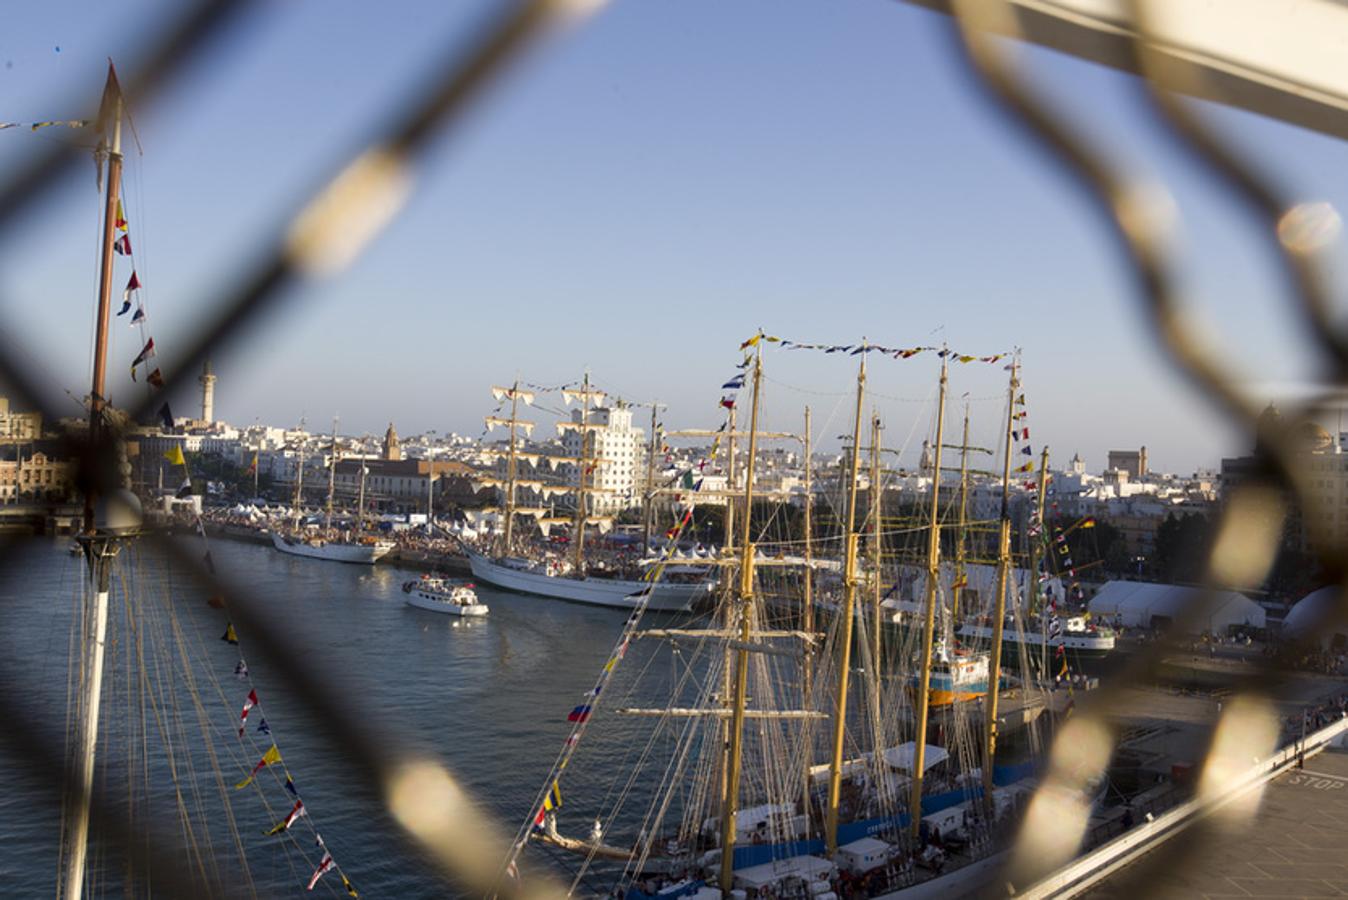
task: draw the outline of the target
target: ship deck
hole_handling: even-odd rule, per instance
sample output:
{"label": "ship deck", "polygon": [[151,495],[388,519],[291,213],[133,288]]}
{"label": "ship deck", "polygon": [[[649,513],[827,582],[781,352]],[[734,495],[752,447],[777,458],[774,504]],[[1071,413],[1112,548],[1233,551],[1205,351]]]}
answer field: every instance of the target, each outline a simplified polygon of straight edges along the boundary
{"label": "ship deck", "polygon": [[1331,749],[1306,759],[1304,769],[1285,772],[1267,785],[1259,811],[1244,830],[1220,833],[1210,828],[1199,834],[1180,836],[1085,894],[1093,898],[1155,897],[1162,898],[1303,897],[1348,897],[1348,857],[1342,850],[1348,846],[1348,751]]}

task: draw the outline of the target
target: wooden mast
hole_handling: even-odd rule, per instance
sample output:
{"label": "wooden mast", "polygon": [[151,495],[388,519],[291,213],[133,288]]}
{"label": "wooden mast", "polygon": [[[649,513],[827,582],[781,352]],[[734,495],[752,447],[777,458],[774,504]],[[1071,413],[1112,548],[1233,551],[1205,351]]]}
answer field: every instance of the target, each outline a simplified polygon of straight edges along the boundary
{"label": "wooden mast", "polygon": [[969,404],[965,402],[961,451],[959,517],[955,553],[955,579],[952,586],[952,620],[958,622],[961,606],[960,601],[966,578],[966,546],[968,479],[969,425],[970,421]]}
{"label": "wooden mast", "polygon": [[871,426],[870,471],[870,500],[872,529],[871,554],[872,580],[872,633],[871,666],[875,671],[875,684],[878,692],[881,672],[880,666],[882,647],[881,639],[882,559],[882,539],[881,516],[882,512],[881,489],[880,448],[881,421],[878,413],[873,411]]}
{"label": "wooden mast", "polygon": [[[90,810],[98,736],[112,563],[120,547],[116,534],[98,529],[95,490],[86,488],[82,540],[92,587],[92,608],[88,611],[83,632],[80,686],[81,699],[76,738],[75,778],[66,785],[66,823],[61,890],[63,900],[80,900],[85,878]],[[110,124],[112,133],[107,155],[107,192],[105,197],[93,371],[90,397],[89,450],[91,456],[112,449],[105,441],[106,376],[114,246],[122,164],[121,141],[122,97],[113,66],[110,60],[99,119],[101,124]],[[110,123],[104,117],[105,111],[111,115]]]}
{"label": "wooden mast", "polygon": [[661,443],[657,434],[658,424],[658,412],[661,406],[656,400],[651,405],[651,437],[648,446],[646,480],[645,488],[643,492],[643,543],[642,556],[644,557],[650,553],[654,514],[654,503],[655,463],[656,455]]}
{"label": "wooden mast", "polygon": [[1043,516],[1048,476],[1049,448],[1045,445],[1041,454],[1035,517],[1031,524],[1032,528],[1037,522],[1040,531],[1039,535],[1027,534],[1029,546],[1028,557],[1028,576],[1030,583],[1028,603],[1028,610],[1033,614],[1038,612],[1042,604],[1043,591],[1039,576],[1039,553],[1044,530]]}
{"label": "wooden mast", "polygon": [[364,448],[362,443],[362,455],[360,459],[360,473],[358,493],[358,504],[357,529],[360,534],[365,534],[365,521],[364,517],[365,497],[366,477],[368,473],[367,461],[363,454]]}
{"label": "wooden mast", "polygon": [[753,545],[751,541],[751,518],[762,363],[762,342],[758,341],[755,357],[744,505],[740,534],[741,556],[739,592],[740,646],[736,653],[735,681],[730,732],[729,766],[725,801],[722,812],[722,845],[720,883],[722,894],[728,894],[733,884],[733,859],[742,757],[742,743],[747,689],[748,651],[752,636],[753,612]]}
{"label": "wooden mast", "polygon": [[[302,514],[304,455],[304,446],[305,440],[301,436],[298,449],[295,487],[293,501],[294,506],[293,529],[298,531]],[[299,425],[302,433],[305,423],[303,416]]]}
{"label": "wooden mast", "polygon": [[921,669],[917,691],[916,727],[914,740],[913,769],[911,773],[910,829],[915,837],[921,824],[921,801],[924,778],[926,737],[929,713],[931,664],[939,572],[940,548],[939,521],[939,496],[945,403],[948,384],[948,349],[943,349],[939,388],[934,457],[932,473],[932,492],[929,525],[927,580],[926,584]]}
{"label": "wooden mast", "polygon": [[829,776],[829,787],[826,816],[826,840],[827,854],[831,857],[836,853],[839,810],[851,647],[853,633],[856,577],[857,535],[855,530],[856,488],[859,466],[861,419],[863,414],[867,347],[863,343],[857,381],[857,390],[847,502],[844,566],[844,596],[842,610],[842,624],[839,638],[840,654],[837,698]]}
{"label": "wooden mast", "polygon": [[588,440],[588,415],[591,390],[588,370],[585,372],[581,396],[581,413],[579,426],[578,487],[573,540],[573,574],[578,577],[584,575],[583,562],[584,534],[587,516],[587,479],[590,475],[588,463],[591,458],[587,452]]}
{"label": "wooden mast", "polygon": [[517,378],[512,384],[510,391],[511,405],[511,414],[508,443],[506,499],[505,508],[505,525],[501,555],[505,557],[511,554],[513,546],[513,529],[517,473],[517,425],[519,382]]}
{"label": "wooden mast", "polygon": [[729,553],[734,547],[735,502],[733,497],[728,495],[736,490],[736,406],[730,405],[728,421],[727,464],[727,488],[728,492],[723,521],[723,553]]}
{"label": "wooden mast", "polygon": [[1018,375],[1019,359],[1013,359],[1007,399],[1007,429],[1004,435],[1004,451],[996,596],[993,614],[988,681],[985,708],[986,749],[982,768],[983,798],[989,823],[994,809],[993,780],[997,730],[997,716],[1007,584],[1010,567],[1010,543],[1011,527],[1009,486],[1015,421],[1014,415],[1016,392],[1019,384]]}
{"label": "wooden mast", "polygon": [[325,516],[325,531],[331,530],[334,494],[335,490],[335,475],[337,459],[337,436],[338,418],[334,415],[329,461],[329,480]]}
{"label": "wooden mast", "polygon": [[[814,633],[812,518],[813,492],[812,487],[811,442],[811,409],[806,405],[804,412],[804,427],[803,444],[804,466],[803,556],[805,563],[803,582],[802,630],[807,633]],[[808,708],[813,697],[813,648],[807,647],[802,658],[802,708]],[[811,780],[810,776],[811,754],[807,751],[804,758],[805,766],[803,785],[803,810],[808,823],[810,811]],[[813,749],[813,729],[806,722],[804,746]]]}

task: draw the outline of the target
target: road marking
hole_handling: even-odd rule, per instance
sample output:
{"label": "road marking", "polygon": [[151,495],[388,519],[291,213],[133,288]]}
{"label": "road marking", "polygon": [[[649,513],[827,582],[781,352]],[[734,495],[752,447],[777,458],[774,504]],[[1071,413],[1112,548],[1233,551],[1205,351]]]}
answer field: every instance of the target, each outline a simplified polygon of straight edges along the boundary
{"label": "road marking", "polygon": [[1300,769],[1292,771],[1286,783],[1295,786],[1304,786],[1320,790],[1342,790],[1348,783],[1348,778],[1341,776],[1318,772],[1311,770]]}

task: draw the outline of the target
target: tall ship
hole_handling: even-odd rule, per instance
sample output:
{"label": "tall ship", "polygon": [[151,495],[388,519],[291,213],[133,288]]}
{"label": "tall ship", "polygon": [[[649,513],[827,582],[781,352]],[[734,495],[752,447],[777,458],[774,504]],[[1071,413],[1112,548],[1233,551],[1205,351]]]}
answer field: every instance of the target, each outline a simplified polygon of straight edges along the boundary
{"label": "tall ship", "polygon": [[[510,417],[487,416],[486,425],[508,429],[507,448],[494,453],[504,462],[504,478],[483,478],[479,484],[499,488],[503,504],[497,509],[478,512],[497,513],[501,524],[490,552],[465,544],[464,549],[475,579],[508,590],[566,601],[614,608],[684,611],[709,594],[711,587],[704,579],[685,582],[651,580],[649,567],[636,577],[625,571],[588,565],[585,549],[587,528],[592,526],[606,532],[613,524],[612,516],[599,511],[596,498],[613,493],[602,480],[605,469],[618,461],[601,455],[595,433],[605,430],[616,411],[602,406],[607,394],[592,387],[587,373],[579,390],[562,389],[564,404],[579,403],[575,415],[556,424],[570,453],[544,456],[523,451],[520,436],[531,434],[536,423],[519,419],[519,404],[533,405],[536,394],[514,382],[511,387],[492,387],[493,396],[500,402],[509,401]],[[569,526],[569,551],[565,556],[540,549],[540,542],[523,539],[516,520],[531,519],[538,536],[547,536],[555,526]],[[544,500],[559,496],[572,497],[572,516],[558,516],[547,506],[523,506],[517,498],[523,489]],[[544,462],[554,469],[563,465],[572,475],[568,484],[521,477],[521,464],[527,462],[536,469]]]}
{"label": "tall ship", "polygon": [[[1026,693],[1038,691],[1027,659],[1003,668],[1000,636],[959,654],[946,626],[936,627],[952,599],[937,577],[941,566],[940,478],[933,479],[924,532],[927,577],[923,608],[910,629],[884,629],[880,610],[882,517],[859,508],[857,492],[868,346],[861,344],[854,430],[843,479],[845,495],[827,524],[841,531],[825,537],[826,552],[839,551],[842,577],[836,585],[814,585],[815,536],[808,524],[801,535],[797,520],[754,505],[763,335],[747,362],[753,385],[746,477],[738,508],[733,565],[725,565],[715,610],[681,627],[644,627],[639,604],[594,682],[567,718],[573,725],[500,871],[502,879],[518,877],[526,847],[566,856],[577,887],[624,898],[781,896],[958,897],[980,887],[995,871],[1035,784],[1037,738],[1009,751],[999,747],[998,710],[1003,680],[1013,675]],[[998,529],[998,593],[991,599],[999,622],[1008,607],[1011,527],[1006,505]],[[663,556],[670,559],[699,498],[694,489]],[[940,446],[947,378],[944,358],[935,431]],[[601,784],[602,801],[574,798],[589,783]],[[864,543],[870,546],[873,576],[867,579],[860,566]],[[1008,493],[1011,449],[1005,449],[1002,491]],[[632,771],[614,769],[616,759],[634,760]],[[1012,368],[1008,416],[1018,382]],[[834,602],[819,604],[816,588]]]}
{"label": "tall ship", "polygon": [[301,441],[297,462],[295,491],[293,500],[294,514],[290,529],[270,531],[270,537],[274,548],[282,553],[314,559],[356,564],[371,565],[394,549],[394,542],[365,533],[364,500],[364,469],[362,466],[361,487],[355,529],[335,530],[333,526],[333,509],[338,451],[336,420],[334,420],[328,464],[329,476],[324,524],[321,530],[303,526],[301,513],[304,460],[304,447]]}

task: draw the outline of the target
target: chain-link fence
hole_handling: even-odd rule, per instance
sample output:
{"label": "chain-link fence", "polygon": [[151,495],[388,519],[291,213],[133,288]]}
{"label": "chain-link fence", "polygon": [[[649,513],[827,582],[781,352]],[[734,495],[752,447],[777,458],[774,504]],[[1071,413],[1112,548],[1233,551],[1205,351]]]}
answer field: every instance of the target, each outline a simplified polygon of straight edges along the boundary
{"label": "chain-link fence", "polygon": [[[535,0],[500,5],[472,36],[454,35],[443,69],[425,77],[387,127],[276,230],[286,238],[255,259],[210,302],[205,324],[165,378],[168,391],[192,377],[210,352],[218,352],[303,280],[330,273],[347,263],[399,209],[430,138],[454,127],[475,98],[549,30],[584,15],[592,4],[581,0]],[[1257,436],[1259,408],[1242,386],[1231,357],[1215,353],[1181,313],[1166,210],[1153,185],[1140,185],[1114,168],[1084,135],[1083,124],[1060,116],[1030,88],[1010,45],[990,35],[1014,31],[1003,2],[951,0],[955,47],[1002,113],[1027,132],[1099,208],[1099,227],[1113,239],[1136,279],[1136,297],[1181,378],[1187,378],[1246,435]],[[314,656],[296,652],[242,579],[207,567],[179,544],[146,535],[207,593],[224,598],[232,619],[315,715],[349,776],[381,796],[408,843],[442,871],[446,885],[469,894],[546,895],[560,892],[547,879],[498,880],[508,841],[503,830],[468,799],[453,775],[437,762],[389,751],[406,745],[352,712]],[[1161,130],[1197,155],[1245,205],[1286,263],[1286,275],[1318,352],[1330,363],[1325,395],[1331,398],[1348,387],[1348,334],[1336,325],[1317,258],[1322,246],[1297,240],[1288,224],[1299,210],[1200,122],[1176,93],[1193,75],[1178,58],[1148,43],[1145,3],[1129,5],[1136,30],[1126,35]],[[1113,838],[1113,829],[1087,834],[1087,815],[1061,798],[1104,772],[1114,752],[1119,730],[1111,711],[1131,685],[1150,683],[1174,641],[1160,640],[1130,660],[1127,669],[1084,698],[1057,738],[1047,772],[1001,884],[1025,886],[1078,854],[1081,846]],[[1322,502],[1289,433],[1263,430],[1258,472],[1225,498],[1217,540],[1206,567],[1209,590],[1186,614],[1196,619],[1214,591],[1261,581],[1271,564],[1288,509],[1315,510]],[[208,0],[183,11],[123,77],[129,104],[151,106],[227,23],[257,5],[241,0]],[[50,749],[62,745],[57,722],[36,720],[22,704],[25,676],[0,662],[0,736],[7,764],[58,797],[75,776]],[[138,869],[175,897],[200,891],[200,880],[181,863],[182,835],[147,823],[143,833],[127,834],[113,798],[93,792],[92,819]],[[0,229],[14,230],[84,160],[73,146],[56,145],[0,182]],[[65,435],[67,453],[78,462],[78,489],[106,498],[118,487],[118,433],[110,429]],[[61,404],[0,331],[0,378],[15,403],[57,421]],[[1228,733],[1254,731],[1274,713],[1248,679],[1217,721],[1205,765],[1217,765]],[[1337,617],[1348,603],[1348,567],[1317,515],[1303,517],[1321,568],[1340,589]],[[5,579],[24,581],[25,541],[16,539],[0,548]],[[154,413],[154,399],[128,411],[133,422]],[[1313,399],[1288,423],[1324,411]],[[1262,675],[1276,675],[1280,662],[1265,659]],[[1159,811],[1175,798],[1152,799]]]}

